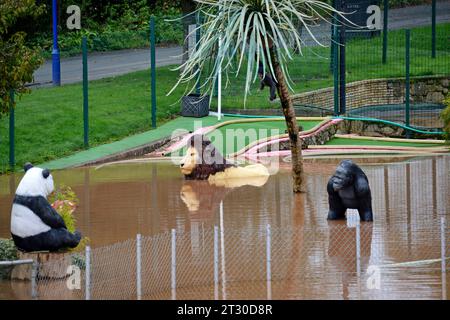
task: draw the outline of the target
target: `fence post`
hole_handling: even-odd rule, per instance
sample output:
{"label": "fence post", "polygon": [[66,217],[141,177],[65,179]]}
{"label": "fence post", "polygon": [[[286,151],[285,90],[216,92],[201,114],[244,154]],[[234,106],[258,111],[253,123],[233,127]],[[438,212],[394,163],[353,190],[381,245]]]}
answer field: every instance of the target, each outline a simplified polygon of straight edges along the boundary
{"label": "fence post", "polygon": [[333,37],[334,41],[332,45],[334,47],[333,54],[333,64],[334,86],[334,115],[337,116],[339,115],[339,70],[338,66],[339,62],[338,45],[337,43],[338,37],[338,28],[337,26],[333,26]]}
{"label": "fence post", "polygon": [[[201,33],[200,32],[201,19],[199,10],[196,14],[196,50],[198,50],[200,42]],[[196,88],[196,94],[200,95],[201,92],[200,87],[200,72],[197,77]],[[198,71],[198,67],[197,65],[197,69]]]}
{"label": "fence post", "polygon": [[227,299],[226,290],[226,268],[225,263],[226,265],[225,256],[225,250],[224,229],[224,222],[223,218],[224,212],[223,205],[223,201],[221,201],[220,203],[219,212],[220,226],[220,230],[221,258],[221,263],[222,267],[221,271],[222,277],[222,299],[225,300]]}
{"label": "fence post", "polygon": [[218,227],[214,225],[214,299],[217,300],[219,299],[219,291],[218,287],[219,277],[219,252],[218,248],[219,244],[218,235]]}
{"label": "fence post", "polygon": [[82,41],[82,54],[83,76],[83,112],[84,134],[84,147],[89,149],[89,123],[88,94],[88,71],[87,44],[87,40],[86,36],[83,36]]}
{"label": "fence post", "polygon": [[137,300],[141,300],[142,295],[141,278],[141,234],[137,234],[136,239],[136,278],[137,284],[136,282],[137,294]]}
{"label": "fence post", "polygon": [[172,296],[172,300],[176,300],[176,230],[172,228],[171,233],[171,284]]}
{"label": "fence post", "polygon": [[156,48],[155,47],[155,18],[153,15],[150,19],[150,42],[151,64],[151,118],[152,128],[156,128],[156,71],[155,52]]}
{"label": "fence post", "polygon": [[359,279],[361,273],[361,269],[360,260],[361,259],[360,255],[361,251],[360,244],[360,222],[359,217],[356,222],[356,271],[358,279]]}
{"label": "fence post", "polygon": [[[405,31],[405,37],[406,41],[405,46],[405,69],[406,73],[405,88],[405,123],[406,127],[410,127],[410,30],[408,29],[406,30]],[[408,129],[406,133],[407,138],[411,137],[410,136],[410,132]]]}
{"label": "fence post", "polygon": [[57,0],[52,0],[52,10],[53,38],[52,61],[52,81],[54,86],[61,86],[60,63],[60,53],[58,45],[58,23]]}
{"label": "fence post", "polygon": [[[335,36],[335,31],[336,17],[334,13],[333,16],[333,24],[331,24],[331,37],[330,56],[330,72],[333,72],[334,75],[334,70],[335,64],[334,55],[335,49],[336,51],[335,43],[334,43],[336,39]],[[336,8],[336,0],[332,0],[331,5],[334,8]]]}
{"label": "fence post", "polygon": [[91,251],[90,246],[86,246],[85,253],[85,263],[86,267],[85,274],[85,300],[90,300],[91,298],[91,256]]}
{"label": "fence post", "polygon": [[388,0],[384,0],[383,19],[383,39],[382,58],[382,62],[384,65],[387,61],[387,48],[388,42],[387,44],[388,36],[388,13],[389,7]]}
{"label": "fence post", "polygon": [[[339,55],[340,69],[339,73],[340,79],[340,114],[346,114],[346,50],[345,41],[346,43],[345,36],[345,25],[341,20],[339,28],[340,29],[339,38]],[[344,9],[344,0],[340,0],[340,10],[343,11]]]}
{"label": "fence post", "polygon": [[442,216],[440,225],[441,229],[441,268],[442,296],[442,300],[447,300],[447,295],[446,288],[447,290],[446,279],[446,242],[445,233],[446,231],[445,216]]}
{"label": "fence post", "polygon": [[38,267],[39,265],[37,261],[33,261],[32,265],[31,274],[31,296],[32,300],[36,300],[38,298],[37,289],[37,275]]}
{"label": "fence post", "polygon": [[361,243],[360,238],[361,240],[360,221],[359,214],[355,216],[357,216],[356,227],[356,263],[357,283],[358,295],[358,299],[361,299]]}
{"label": "fence post", "polygon": [[432,58],[435,58],[436,56],[436,0],[433,0],[432,3]]}
{"label": "fence post", "polygon": [[9,147],[10,145],[9,154],[9,162],[10,168],[13,172],[14,171],[15,163],[15,110],[14,105],[15,95],[14,90],[10,90],[10,102],[9,123]]}
{"label": "fence post", "polygon": [[267,300],[271,300],[272,299],[271,278],[271,228],[270,224],[267,224],[266,229],[266,271],[267,291]]}

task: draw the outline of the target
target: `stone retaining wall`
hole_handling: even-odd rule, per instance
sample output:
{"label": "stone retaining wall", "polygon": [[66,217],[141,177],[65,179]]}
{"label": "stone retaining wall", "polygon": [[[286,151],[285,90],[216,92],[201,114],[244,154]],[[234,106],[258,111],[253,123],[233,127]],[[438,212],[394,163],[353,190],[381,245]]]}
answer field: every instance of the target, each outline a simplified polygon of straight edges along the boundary
{"label": "stone retaining wall", "polygon": [[[378,79],[358,81],[347,84],[346,89],[346,105],[348,109],[364,106],[391,104],[399,104],[404,103],[405,95],[405,82],[404,78],[397,78],[393,79]],[[427,77],[417,77],[411,79],[411,101],[418,103],[434,103],[441,104],[449,90],[449,76],[429,76]],[[309,92],[298,94],[292,97],[294,104],[301,105],[316,106],[332,110],[334,105],[334,91],[333,87],[329,87]]]}

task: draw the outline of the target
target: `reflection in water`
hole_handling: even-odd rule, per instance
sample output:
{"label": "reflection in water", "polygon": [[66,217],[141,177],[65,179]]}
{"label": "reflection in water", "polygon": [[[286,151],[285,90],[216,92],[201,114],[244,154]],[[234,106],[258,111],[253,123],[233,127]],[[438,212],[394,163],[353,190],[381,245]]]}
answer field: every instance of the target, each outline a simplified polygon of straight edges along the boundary
{"label": "reflection in water", "polygon": [[[92,241],[95,265],[92,270],[103,270],[106,275],[116,277],[115,288],[100,283],[102,276],[97,273],[94,297],[107,293],[107,297],[118,298],[126,292],[133,298],[129,283],[135,284],[135,274],[129,274],[130,270],[135,270],[135,238],[138,233],[143,235],[143,270],[147,270],[142,288],[154,288],[143,294],[145,298],[170,298],[170,229],[177,229],[177,284],[177,299],[214,298],[214,226],[220,226],[219,243],[220,261],[225,258],[219,272],[226,271],[224,281],[219,281],[220,298],[234,299],[245,298],[266,299],[269,293],[275,299],[324,298],[350,299],[367,298],[448,298],[449,272],[444,272],[449,265],[450,260],[439,260],[441,256],[449,256],[449,227],[440,232],[440,218],[445,216],[448,227],[450,202],[449,189],[450,156],[442,156],[387,164],[382,164],[354,159],[363,169],[368,177],[373,197],[374,223],[361,223],[358,242],[356,227],[350,228],[343,222],[327,222],[328,203],[325,185],[340,160],[305,160],[307,194],[295,196],[291,190],[291,176],[288,168],[271,177],[260,187],[246,185],[233,188],[209,185],[207,181],[185,181],[176,167],[168,163],[154,163],[106,166],[98,170],[86,168],[57,171],[53,173],[56,184],[63,183],[72,187],[80,199],[80,205],[76,212],[79,227]],[[10,209],[16,186],[22,174],[0,177],[0,237],[9,237]],[[29,290],[15,282],[0,282],[1,298],[29,298]],[[367,290],[368,266],[379,266],[381,273],[381,289]],[[269,291],[266,281],[266,224],[271,224],[271,279]],[[54,288],[53,292],[59,292],[58,296],[72,298],[80,295],[69,295]],[[219,213],[222,202],[224,214]],[[439,259],[431,264],[425,261]],[[41,296],[48,292],[42,288]],[[401,265],[405,261],[413,265]],[[357,241],[360,249],[358,258]],[[360,273],[358,278],[357,260]]]}
{"label": "reflection in water", "polygon": [[342,295],[343,299],[349,299],[349,287],[351,283],[357,282],[358,276],[360,276],[360,270],[366,270],[368,266],[371,255],[372,233],[373,223],[362,223],[358,226],[353,228],[349,228],[345,226],[345,222],[341,221],[329,221],[330,229],[328,248],[328,256],[332,265],[336,270],[336,274],[342,278]]}

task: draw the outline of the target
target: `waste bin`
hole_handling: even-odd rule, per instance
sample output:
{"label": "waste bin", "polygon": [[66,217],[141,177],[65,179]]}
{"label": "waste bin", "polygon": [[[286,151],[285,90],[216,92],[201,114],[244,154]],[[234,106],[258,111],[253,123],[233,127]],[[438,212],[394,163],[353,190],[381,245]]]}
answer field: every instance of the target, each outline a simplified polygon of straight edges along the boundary
{"label": "waste bin", "polygon": [[198,94],[189,94],[189,95],[182,97],[181,104],[181,115],[185,117],[206,117],[209,113],[209,102],[210,98],[209,95],[202,96]]}

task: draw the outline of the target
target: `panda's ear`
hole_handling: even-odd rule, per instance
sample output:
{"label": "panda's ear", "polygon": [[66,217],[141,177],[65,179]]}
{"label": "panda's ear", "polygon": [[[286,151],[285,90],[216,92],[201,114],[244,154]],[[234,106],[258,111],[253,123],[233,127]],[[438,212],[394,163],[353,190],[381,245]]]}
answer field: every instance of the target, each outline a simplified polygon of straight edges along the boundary
{"label": "panda's ear", "polygon": [[46,180],[50,174],[50,171],[48,169],[44,169],[42,172],[42,175]]}
{"label": "panda's ear", "polygon": [[24,164],[24,171],[26,172],[31,168],[34,166],[29,162],[28,162]]}

